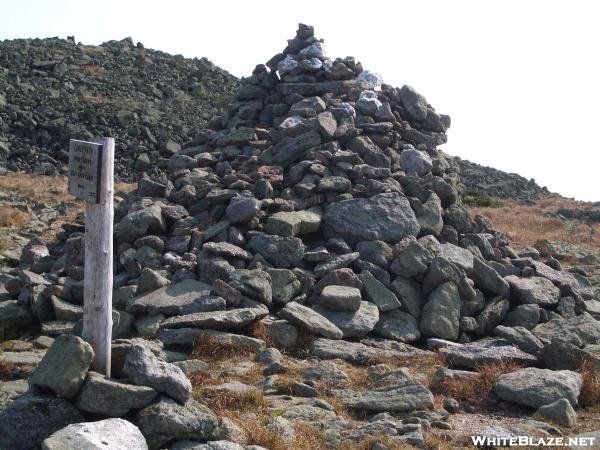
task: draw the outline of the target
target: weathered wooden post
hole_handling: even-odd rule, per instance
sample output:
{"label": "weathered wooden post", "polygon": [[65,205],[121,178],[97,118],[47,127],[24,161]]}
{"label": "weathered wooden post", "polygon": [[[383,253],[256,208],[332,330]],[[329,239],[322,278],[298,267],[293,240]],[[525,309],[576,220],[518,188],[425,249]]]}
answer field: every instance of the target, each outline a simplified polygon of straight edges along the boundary
{"label": "weathered wooden post", "polygon": [[113,260],[113,231],[114,157],[114,138],[104,138],[94,142],[71,140],[69,151],[69,193],[86,201],[85,222],[84,308],[82,337],[93,347],[95,354],[93,365],[95,370],[110,376],[111,366],[112,314]]}

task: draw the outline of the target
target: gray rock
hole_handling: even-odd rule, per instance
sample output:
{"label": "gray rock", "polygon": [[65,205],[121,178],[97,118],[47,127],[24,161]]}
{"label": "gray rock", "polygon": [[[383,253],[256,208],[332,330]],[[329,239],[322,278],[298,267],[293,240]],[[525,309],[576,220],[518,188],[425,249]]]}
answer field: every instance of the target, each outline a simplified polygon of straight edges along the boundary
{"label": "gray rock", "polygon": [[560,289],[555,286],[550,280],[540,277],[535,277],[522,278],[515,276],[509,276],[504,279],[509,283],[511,294],[516,300],[522,304],[536,304],[542,307],[549,307],[557,304],[560,298]]}
{"label": "gray rock", "polygon": [[311,309],[296,302],[289,302],[279,313],[279,317],[287,320],[293,324],[305,329],[311,334],[331,339],[342,339],[343,333],[340,329],[322,315]]}
{"label": "gray rock", "polygon": [[348,341],[334,340],[319,338],[313,341],[311,345],[311,349],[314,356],[324,360],[333,359],[341,359],[356,364],[363,364],[373,358],[382,357],[387,357],[392,358],[402,356],[406,356],[407,352],[402,352],[394,350],[382,349],[361,343]]}
{"label": "gray rock", "polygon": [[453,282],[446,282],[440,286],[430,294],[427,303],[424,305],[421,316],[420,328],[422,333],[427,336],[438,337],[444,339],[457,340],[459,335],[459,324],[461,303],[457,287]]}
{"label": "gray rock", "polygon": [[475,285],[486,291],[503,297],[504,298],[509,298],[510,292],[510,287],[507,281],[498,274],[493,268],[486,264],[478,258],[474,258],[473,263],[473,271],[470,277],[475,281]]}
{"label": "gray rock", "polygon": [[[272,280],[268,272],[256,269],[252,270],[240,269],[229,274],[229,285],[245,295],[267,305],[271,304],[273,299]],[[282,282],[279,278],[277,281]]]}
{"label": "gray rock", "polygon": [[143,386],[148,386],[159,392],[165,393],[179,402],[184,403],[191,397],[192,386],[189,380],[181,370],[176,366],[159,359],[149,350],[143,346],[139,345],[134,345],[129,351],[125,360],[123,371],[135,384]]}
{"label": "gray rock", "polygon": [[77,409],[64,399],[59,397],[48,397],[29,392],[19,397],[0,413],[0,448],[7,450],[39,450],[42,441],[55,432],[70,424],[84,421],[85,419]]}
{"label": "gray rock", "polygon": [[334,393],[345,407],[357,410],[371,412],[406,412],[424,409],[430,409],[433,405],[433,396],[430,391],[420,384],[408,379],[386,386],[362,391],[344,390],[334,391]]}
{"label": "gray rock", "polygon": [[549,342],[556,337],[579,346],[600,344],[600,321],[595,320],[591,315],[584,313],[573,318],[565,319],[554,319],[536,326],[532,331],[534,335],[544,342]]}
{"label": "gray rock", "polygon": [[326,261],[320,263],[316,265],[313,271],[317,277],[322,277],[336,270],[345,268],[357,260],[359,256],[359,252],[353,252],[333,257]]}
{"label": "gray rock", "polygon": [[74,448],[85,450],[103,450],[109,448],[112,450],[148,450],[145,438],[137,427],[130,422],[122,419],[107,419],[102,421],[71,424],[53,434],[45,440],[42,445],[42,450],[70,450]]}
{"label": "gray rock", "polygon": [[219,420],[209,409],[195,401],[191,400],[181,405],[169,398],[161,397],[158,401],[140,411],[137,416],[138,427],[146,439],[150,449],[159,449],[173,441],[186,439],[204,441],[210,440],[218,426]]}
{"label": "gray rock", "polygon": [[285,320],[274,320],[266,325],[267,327],[267,334],[272,343],[278,347],[285,349],[291,349],[295,348],[298,340],[298,331],[296,327]]}
{"label": "gray rock", "polygon": [[153,315],[162,314],[168,316],[183,314],[184,311],[195,312],[209,311],[225,309],[225,300],[218,301],[218,297],[210,297],[211,286],[205,283],[190,279],[186,279],[178,283],[155,290],[136,298],[128,304],[127,311],[135,315],[146,314]]}
{"label": "gray rock", "polygon": [[264,223],[263,228],[266,233],[273,235],[277,235],[287,237],[292,237],[301,234],[312,233],[319,230],[321,223],[321,209],[313,208],[305,211],[278,212],[268,217]]}
{"label": "gray rock", "polygon": [[409,343],[419,340],[421,335],[419,329],[418,321],[411,315],[405,312],[398,310],[393,310],[382,314],[381,314],[378,322],[375,328],[375,332],[380,336],[402,342]]}
{"label": "gray rock", "polygon": [[151,234],[162,235],[166,230],[166,222],[159,205],[154,204],[149,206],[129,213],[115,226],[116,236],[118,242],[132,242],[141,237]]}
{"label": "gray rock", "polygon": [[449,346],[440,348],[439,352],[446,360],[448,365],[455,367],[473,368],[480,365],[490,363],[498,363],[504,360],[513,362],[522,365],[533,365],[537,363],[537,358],[515,347],[502,339],[493,339],[488,338],[466,344]]}
{"label": "gray rock", "polygon": [[250,239],[246,247],[249,250],[260,253],[268,262],[279,268],[285,268],[297,266],[303,258],[305,249],[303,241],[296,237],[285,237],[256,232]]}
{"label": "gray rock", "polygon": [[[326,206],[323,218],[324,233],[329,237],[340,237],[352,245],[364,240],[380,240],[385,242],[394,243],[408,236],[416,236],[419,231],[419,225],[407,199],[397,193],[385,193],[375,195],[369,198],[359,198],[339,201]],[[370,211],[368,215],[363,214],[366,210]]]}
{"label": "gray rock", "polygon": [[476,319],[478,327],[477,328],[476,333],[482,336],[488,335],[494,328],[502,322],[508,311],[510,305],[508,299],[496,297],[489,301],[485,306],[482,311],[477,314]]}
{"label": "gray rock", "polygon": [[443,207],[440,199],[433,191],[429,196],[425,203],[421,203],[420,201],[410,202],[414,210],[421,229],[420,233],[423,235],[430,234],[437,236],[441,233],[444,225],[443,218]]}
{"label": "gray rock", "polygon": [[503,321],[504,325],[511,327],[521,326],[531,331],[540,321],[540,307],[536,304],[527,304],[525,305],[520,305],[509,311]]}
{"label": "gray rock", "polygon": [[527,353],[531,354],[535,356],[540,356],[544,346],[542,342],[533,335],[530,331],[523,327],[508,327],[500,325],[493,329],[493,334],[516,346]]}
{"label": "gray rock", "polygon": [[334,285],[329,285],[324,288],[319,297],[319,305],[324,308],[336,311],[344,311],[357,312],[361,305],[361,295],[360,290],[350,287]]}
{"label": "gray rock", "polygon": [[138,386],[124,383],[110,379],[98,373],[92,372],[88,372],[86,379],[76,400],[76,405],[80,410],[109,417],[121,417],[128,413],[130,409],[140,409],[150,404],[157,394],[155,390],[146,386]]}
{"label": "gray rock", "polygon": [[5,301],[0,301],[0,329],[4,329],[6,335],[10,335],[18,332],[23,328],[34,323],[35,319],[31,312],[30,308],[26,305],[21,304],[16,300],[7,300]]}
{"label": "gray rock", "polygon": [[360,254],[360,259],[373,263],[383,268],[387,268],[393,256],[393,248],[383,241],[373,240],[375,241],[362,241],[357,244],[356,249]]}
{"label": "gray rock", "polygon": [[399,93],[402,104],[407,111],[411,118],[417,121],[422,121],[426,119],[427,115],[427,100],[409,85],[405,85],[400,89]]}
{"label": "gray rock", "polygon": [[232,223],[241,223],[248,222],[260,212],[261,202],[253,197],[239,195],[231,199],[225,211],[228,220]]}
{"label": "gray rock", "polygon": [[549,404],[539,407],[534,416],[550,420],[560,425],[570,427],[577,425],[577,415],[570,402],[565,397]]}
{"label": "gray rock", "polygon": [[389,286],[391,290],[395,293],[401,304],[401,309],[407,312],[417,319],[420,319],[422,308],[425,302],[425,299],[422,292],[420,284],[414,280],[401,277],[397,277]]}
{"label": "gray rock", "polygon": [[235,334],[213,330],[194,328],[177,328],[175,329],[161,329],[157,336],[166,346],[192,346],[197,342],[207,338],[212,340],[219,344],[247,349],[254,351],[262,351],[265,347],[265,342],[259,339],[243,335]]}
{"label": "gray rock", "polygon": [[83,383],[87,372],[94,356],[93,349],[88,343],[73,335],[65,334],[57,337],[32,375],[29,381],[30,385],[49,390],[65,398],[70,399],[74,397]]}
{"label": "gray rock", "polygon": [[231,258],[236,258],[244,260],[252,260],[253,257],[251,253],[245,250],[240,247],[227,242],[207,242],[201,247],[205,250],[213,254],[220,256]]}
{"label": "gray rock", "polygon": [[397,244],[394,249],[397,256],[391,263],[391,271],[395,274],[408,278],[427,272],[430,264],[434,256],[433,252],[412,237],[405,239]]}
{"label": "gray rock", "polygon": [[363,337],[373,330],[379,319],[379,310],[375,305],[369,302],[361,301],[359,310],[352,312],[344,312],[334,311],[317,306],[313,307],[314,310],[326,318],[339,328],[343,333],[343,338],[359,338]]}
{"label": "gray rock", "polygon": [[530,367],[518,370],[514,372],[502,375],[494,382],[494,391],[501,399],[522,405],[537,408],[554,402],[562,398],[567,399],[573,406],[577,405],[582,382],[581,374],[567,370],[555,371]]}
{"label": "gray rock", "polygon": [[433,164],[430,156],[426,153],[413,148],[409,148],[402,151],[400,155],[400,164],[405,173],[415,173],[421,177],[430,172],[433,168]]}
{"label": "gray rock", "polygon": [[273,164],[281,166],[285,168],[290,164],[302,156],[307,150],[320,144],[321,142],[321,137],[317,131],[310,131],[290,139],[285,139],[275,146],[273,151],[275,155],[272,159]]}
{"label": "gray rock", "polygon": [[184,328],[193,327],[225,331],[228,330],[235,330],[243,328],[255,321],[260,319],[268,314],[268,310],[263,304],[257,304],[252,307],[235,309],[224,311],[204,312],[172,317],[166,320],[161,323],[161,328]]}
{"label": "gray rock", "polygon": [[366,298],[377,306],[381,312],[389,311],[400,308],[401,304],[395,294],[382,283],[378,280],[368,271],[362,271],[359,277],[362,282]]}
{"label": "gray rock", "polygon": [[296,294],[300,291],[302,285],[300,281],[293,272],[287,269],[276,269],[266,268],[265,271],[270,275],[272,286],[272,296],[274,301],[284,304],[292,300]]}

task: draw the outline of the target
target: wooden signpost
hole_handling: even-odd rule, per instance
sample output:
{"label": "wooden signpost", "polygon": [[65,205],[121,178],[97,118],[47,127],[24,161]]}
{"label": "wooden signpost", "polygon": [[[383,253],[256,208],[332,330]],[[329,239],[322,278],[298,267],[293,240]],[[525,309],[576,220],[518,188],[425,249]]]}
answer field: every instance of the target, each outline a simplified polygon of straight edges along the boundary
{"label": "wooden signpost", "polygon": [[69,161],[68,190],[70,194],[86,201],[85,222],[84,308],[82,337],[92,346],[95,353],[93,364],[95,370],[109,376],[111,371],[112,310],[113,264],[113,221],[114,217],[113,206],[114,180],[114,138],[104,138],[94,142],[71,140],[69,148]]}

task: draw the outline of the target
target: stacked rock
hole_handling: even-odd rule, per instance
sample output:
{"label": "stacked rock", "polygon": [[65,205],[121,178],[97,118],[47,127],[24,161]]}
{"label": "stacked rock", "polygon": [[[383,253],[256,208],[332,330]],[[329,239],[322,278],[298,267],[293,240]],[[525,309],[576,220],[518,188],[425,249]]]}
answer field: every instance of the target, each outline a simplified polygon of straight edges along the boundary
{"label": "stacked rock", "polygon": [[[137,192],[115,196],[116,246],[114,269],[116,336],[128,336],[132,331],[160,338],[167,345],[190,344],[206,329],[217,335],[243,331],[259,320],[267,326],[272,341],[283,348],[293,346],[299,331],[330,340],[363,338],[368,335],[409,343],[428,337],[467,342],[490,334],[501,323],[522,333],[550,320],[584,314],[594,297],[589,281],[579,274],[563,271],[556,260],[542,260],[532,249],[516,254],[502,234],[492,230],[482,217],[473,219],[460,204],[457,173],[437,145],[444,143],[450,118],[437,112],[409,85],[397,88],[381,83],[381,77],[365,70],[351,57],[331,60],[310,26],[300,25],[295,38],[265,65],[259,65],[243,83],[224,115],[213,119],[203,141],[157,163],[169,174],[140,180]],[[44,333],[57,334],[74,330],[81,314],[83,259],[82,226],[70,223],[49,250],[37,241],[25,248],[21,270],[5,287],[17,299],[2,306],[21,322],[41,321]],[[3,321],[8,329],[18,322]]]}

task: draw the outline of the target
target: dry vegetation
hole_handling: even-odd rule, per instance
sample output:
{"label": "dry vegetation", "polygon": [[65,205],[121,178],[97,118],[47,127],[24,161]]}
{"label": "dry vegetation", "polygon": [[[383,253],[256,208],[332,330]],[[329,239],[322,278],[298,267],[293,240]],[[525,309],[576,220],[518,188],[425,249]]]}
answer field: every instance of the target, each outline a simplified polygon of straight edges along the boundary
{"label": "dry vegetation", "polygon": [[460,401],[478,405],[488,397],[492,391],[494,383],[499,376],[518,370],[520,366],[514,363],[507,361],[502,361],[499,363],[484,364],[476,368],[477,374],[476,378],[457,378],[444,380],[442,384],[443,393]]}
{"label": "dry vegetation", "polygon": [[104,72],[104,70],[100,65],[94,64],[90,64],[83,67],[83,70],[88,73],[99,74]]}
{"label": "dry vegetation", "polygon": [[0,204],[0,227],[22,228],[26,224],[29,222],[30,218],[29,214],[9,205],[4,205]]}
{"label": "dry vegetation", "polygon": [[57,203],[65,201],[73,201],[74,199],[67,191],[67,181],[65,177],[49,177],[40,175],[24,173],[10,173],[0,177],[0,191],[13,193],[28,197],[31,202],[40,202],[44,203],[49,202]]}
{"label": "dry vegetation", "polygon": [[587,204],[560,197],[549,197],[538,200],[534,205],[524,205],[514,201],[505,201],[501,207],[468,207],[473,214],[480,214],[489,219],[494,228],[507,233],[511,236],[514,247],[519,248],[533,245],[539,239],[559,240],[574,243],[591,250],[600,248],[600,223],[588,224],[577,221],[565,221],[555,218],[545,216],[547,212],[555,213],[559,208],[580,209],[588,207]]}

